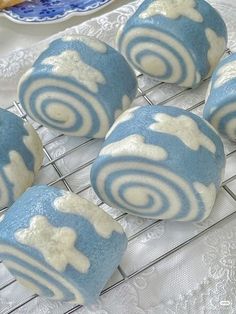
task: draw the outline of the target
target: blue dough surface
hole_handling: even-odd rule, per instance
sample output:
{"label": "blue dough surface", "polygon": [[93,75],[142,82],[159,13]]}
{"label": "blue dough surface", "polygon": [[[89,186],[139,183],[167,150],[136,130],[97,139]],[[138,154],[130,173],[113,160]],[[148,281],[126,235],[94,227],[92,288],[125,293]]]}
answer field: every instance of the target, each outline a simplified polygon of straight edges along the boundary
{"label": "blue dough surface", "polygon": [[220,62],[213,74],[210,82],[203,115],[205,119],[209,121],[213,125],[217,131],[227,138],[232,141],[236,141],[236,53],[234,53],[227,57]]}
{"label": "blue dough surface", "polygon": [[8,207],[34,182],[34,177],[37,173],[42,163],[43,155],[42,144],[35,130],[30,125],[14,114],[4,109],[0,109],[0,208]]}
{"label": "blue dough surface", "polygon": [[227,42],[227,31],[225,23],[217,11],[209,4],[203,0],[145,0],[135,13],[119,31],[117,35],[117,46],[119,50],[136,69],[142,73],[146,74],[163,82],[172,83],[185,87],[196,87],[205,78],[210,76],[224,52]]}
{"label": "blue dough surface", "polygon": [[21,79],[18,89],[19,99],[23,107],[32,119],[50,128],[58,130],[67,135],[78,136],[93,138],[104,138],[107,132],[117,117],[125,110],[129,108],[131,103],[135,97],[137,92],[137,80],[134,72],[125,59],[120,53],[111,47],[95,38],[85,36],[73,35],[54,40],[50,45],[38,58],[31,69],[25,73]]}
{"label": "blue dough surface", "polygon": [[138,216],[159,219],[171,219],[181,221],[200,221],[205,219],[210,213],[214,204],[217,192],[220,187],[224,173],[225,157],[223,145],[219,136],[211,125],[201,118],[192,113],[177,108],[165,106],[144,106],[130,109],[121,115],[108,133],[104,145],[91,170],[91,183],[96,193],[102,201],[113,207]]}
{"label": "blue dough surface", "polygon": [[127,245],[127,238],[120,224],[98,207],[74,194],[51,187],[43,186],[36,186],[27,190],[13,205],[9,210],[0,224],[0,257],[9,270],[18,280],[21,284],[43,297],[80,304],[89,304],[95,302],[106,283],[118,265]]}

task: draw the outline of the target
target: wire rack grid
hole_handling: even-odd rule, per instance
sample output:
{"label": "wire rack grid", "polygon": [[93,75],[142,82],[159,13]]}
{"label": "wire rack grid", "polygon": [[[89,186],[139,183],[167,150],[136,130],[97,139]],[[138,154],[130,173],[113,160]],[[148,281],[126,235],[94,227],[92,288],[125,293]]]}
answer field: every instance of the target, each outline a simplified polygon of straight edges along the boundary
{"label": "wire rack grid", "polygon": [[[42,168],[41,167],[39,178],[36,183],[45,183],[51,186],[58,186],[85,197],[90,198],[107,211],[118,221],[125,227],[127,227],[127,221],[131,220],[133,226],[132,231],[126,229],[129,242],[128,248],[125,259],[126,263],[120,265],[117,271],[102,293],[104,294],[141,273],[166,258],[185,247],[195,240],[201,237],[215,227],[225,223],[236,214],[236,168],[233,172],[231,167],[222,186],[222,191],[230,198],[234,205],[234,210],[221,217],[206,227],[202,228],[199,232],[192,234],[185,234],[180,242],[175,243],[164,251],[152,254],[140,264],[133,266],[133,259],[129,260],[129,256],[134,248],[129,249],[134,241],[140,241],[144,235],[148,233],[155,228],[159,228],[162,223],[160,220],[155,221],[135,218],[119,211],[107,207],[103,202],[96,198],[89,182],[89,170],[101,146],[101,141],[90,139],[73,139],[72,144],[64,134],[56,134],[47,130],[41,125],[36,124],[23,111],[19,103],[16,102],[7,109],[11,111],[28,121],[31,122],[40,135],[47,134],[43,139],[45,159]],[[198,90],[192,90],[175,87],[168,84],[153,81],[138,73],[137,77],[139,84],[138,95],[133,105],[155,105],[155,104],[179,106],[189,111],[201,114],[203,108],[206,89],[209,81],[207,79]],[[0,304],[0,314],[20,313],[24,313],[24,309],[37,299],[37,295],[33,295],[28,291],[26,292],[6,270],[3,264],[0,261],[0,299],[10,295],[13,300],[2,305]],[[225,142],[227,158],[227,165],[232,164],[236,157],[236,147],[229,143]],[[73,313],[80,309],[80,305],[73,305],[65,304],[61,306],[61,313],[68,314]],[[136,260],[140,254],[143,254],[142,251],[135,255]],[[14,297],[12,290],[16,291],[17,297]],[[3,208],[2,213],[7,210]],[[189,102],[192,106],[187,106]],[[228,49],[227,53],[231,53]]]}

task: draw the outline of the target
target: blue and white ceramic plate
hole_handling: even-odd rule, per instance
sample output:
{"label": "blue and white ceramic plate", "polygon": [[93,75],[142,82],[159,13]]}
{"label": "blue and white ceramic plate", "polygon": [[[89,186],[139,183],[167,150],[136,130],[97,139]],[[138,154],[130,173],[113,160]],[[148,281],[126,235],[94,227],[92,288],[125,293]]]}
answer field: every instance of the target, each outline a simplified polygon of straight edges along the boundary
{"label": "blue and white ceramic plate", "polygon": [[88,14],[95,10],[99,9],[103,6],[111,2],[113,0],[34,0],[30,1],[27,1],[23,3],[7,9],[3,10],[2,13],[7,17],[12,20],[16,22],[23,23],[35,23],[52,22],[64,20],[74,15]]}

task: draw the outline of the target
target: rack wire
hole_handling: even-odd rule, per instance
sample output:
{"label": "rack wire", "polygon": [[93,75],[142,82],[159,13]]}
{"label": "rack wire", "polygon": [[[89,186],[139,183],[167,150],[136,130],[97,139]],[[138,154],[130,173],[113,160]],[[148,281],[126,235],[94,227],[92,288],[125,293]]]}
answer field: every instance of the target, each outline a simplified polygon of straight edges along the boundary
{"label": "rack wire", "polygon": [[[51,186],[63,185],[64,188],[77,194],[81,195],[85,192],[92,189],[90,183],[86,184],[78,189],[73,186],[70,181],[71,176],[80,177],[82,171],[89,168],[92,164],[96,156],[85,162],[76,164],[67,172],[61,169],[60,165],[60,161],[66,158],[70,158],[71,154],[77,154],[79,162],[80,153],[84,153],[88,146],[94,145],[97,141],[93,139],[86,139],[80,140],[77,144],[56,156],[52,156],[49,146],[54,145],[66,137],[62,134],[56,134],[52,138],[45,140],[43,148],[46,157],[40,173],[51,168],[57,176],[46,183]],[[158,104],[164,105],[174,103],[178,107],[178,102],[182,104],[186,100],[186,110],[200,113],[204,104],[204,90],[200,94],[200,98],[188,108],[187,104],[188,94],[190,90],[181,88],[175,89],[166,84],[149,80],[145,78],[142,74],[138,74],[137,77],[139,84],[138,95],[133,105],[146,104],[155,105],[158,98]],[[236,183],[236,169],[223,183],[222,188],[234,202],[235,206],[235,210],[194,235],[186,239],[177,245],[152,259],[145,264],[134,270],[128,273],[122,266],[118,267],[118,279],[114,281],[103,290],[102,294],[106,294],[113,289],[134,277],[185,247],[195,240],[200,238],[214,228],[229,221],[234,216],[236,216],[236,197],[234,189],[231,187],[232,183]],[[15,303],[9,304],[3,309],[0,308],[0,312],[5,314],[16,313],[34,300],[39,297],[34,294],[21,299]],[[161,220],[153,221],[150,220],[135,232],[128,236],[129,244],[133,241],[139,239],[142,235],[161,224]],[[10,274],[4,282],[0,283],[0,298],[16,281]],[[25,113],[19,103],[15,102],[8,109],[16,113],[25,120],[33,122]],[[236,148],[230,145],[227,149],[227,160],[236,156]],[[70,314],[80,309],[80,305],[73,306],[69,304],[63,313]],[[118,212],[115,219],[120,222],[130,217],[125,213]],[[34,127],[39,133],[45,127],[33,123]],[[102,201],[98,200],[97,204],[103,208],[105,204]],[[4,267],[0,261],[0,279],[1,277],[1,272]],[[170,92],[161,93],[161,99],[159,99],[161,91],[166,89]],[[191,91],[194,96],[195,91]],[[3,209],[2,212],[3,214],[6,209]],[[230,54],[229,50],[225,51]],[[207,79],[205,84],[207,87]]]}

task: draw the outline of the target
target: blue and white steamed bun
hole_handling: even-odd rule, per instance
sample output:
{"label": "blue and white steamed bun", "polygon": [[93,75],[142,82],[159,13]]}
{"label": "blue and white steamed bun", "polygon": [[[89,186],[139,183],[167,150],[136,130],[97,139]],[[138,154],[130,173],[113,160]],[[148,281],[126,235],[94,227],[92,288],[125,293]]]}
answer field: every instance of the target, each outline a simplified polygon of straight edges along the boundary
{"label": "blue and white steamed bun", "polygon": [[210,82],[203,114],[205,119],[209,121],[220,133],[232,141],[236,141],[236,53],[234,53],[226,58],[222,60],[214,72],[212,78]]}
{"label": "blue and white steamed bun", "polygon": [[96,138],[104,138],[107,132],[117,117],[125,110],[129,108],[131,103],[135,97],[137,92],[137,80],[134,72],[125,59],[120,53],[111,47],[95,38],[84,36],[74,35],[65,37],[53,41],[50,45],[38,58],[31,69],[24,74],[19,83],[18,92],[20,102],[24,109],[32,119],[50,128],[58,130],[67,135]]}
{"label": "blue and white steamed bun", "polygon": [[118,265],[127,245],[127,238],[120,224],[101,209],[93,204],[73,193],[60,190],[56,188],[44,186],[35,186],[24,193],[9,210],[0,224],[0,257],[9,270],[21,284],[41,296],[57,300],[81,304],[93,303],[99,295],[108,280]]}
{"label": "blue and white steamed bun", "polygon": [[225,158],[223,145],[221,139],[212,127],[206,121],[192,113],[177,108],[165,106],[142,106],[128,110],[121,115],[108,133],[103,147],[91,170],[91,180],[93,188],[102,201],[113,207],[121,209],[129,213],[143,217],[159,219],[171,219],[179,221],[202,221],[209,215],[214,204],[217,192],[221,184],[225,165]]}
{"label": "blue and white steamed bun", "polygon": [[223,54],[226,47],[227,39],[227,31],[225,23],[217,11],[204,0],[145,0],[135,13],[119,31],[117,37],[117,45],[119,50],[136,69],[145,74],[164,82],[177,84],[184,87],[196,87],[204,78],[209,77]]}
{"label": "blue and white steamed bun", "polygon": [[34,179],[38,172],[42,164],[43,156],[43,150],[41,141],[38,135],[31,125],[12,113],[6,110],[0,108],[0,209],[10,206],[27,188],[33,184]]}

